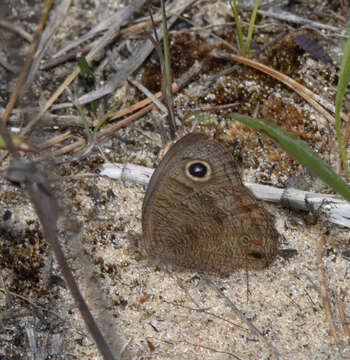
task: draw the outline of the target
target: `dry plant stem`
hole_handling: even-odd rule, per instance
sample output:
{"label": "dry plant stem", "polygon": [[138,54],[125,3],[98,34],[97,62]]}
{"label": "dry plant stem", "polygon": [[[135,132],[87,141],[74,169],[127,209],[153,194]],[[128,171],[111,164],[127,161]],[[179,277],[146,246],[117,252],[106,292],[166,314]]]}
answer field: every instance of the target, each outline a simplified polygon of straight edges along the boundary
{"label": "dry plant stem", "polygon": [[[84,95],[79,98],[79,103],[82,105],[90,102],[94,100],[102,97],[113,92],[117,88],[134,72],[139,68],[141,64],[145,61],[152,51],[153,51],[154,47],[151,41],[147,40],[133,55],[125,65],[125,66],[118,71],[104,86],[96,90]],[[191,5],[195,0],[178,0],[178,2],[183,4],[180,11],[178,15],[171,17],[168,21],[168,27],[170,27],[174,24],[181,12]],[[158,37],[161,38],[161,33],[159,29],[158,33]],[[171,2],[170,6],[174,4]]]}
{"label": "dry plant stem", "polygon": [[[46,70],[53,67],[65,62],[76,58],[78,52],[82,54],[85,54],[98,44],[99,40],[95,40],[95,41],[77,50],[73,50],[67,54],[61,55],[57,58],[58,54],[54,55],[56,56],[40,67],[41,70]],[[122,31],[115,36],[125,37],[135,33],[137,33],[146,28],[150,27],[150,21],[146,21],[146,22],[132,26]],[[63,77],[64,73],[63,75],[59,74],[55,77],[58,78]],[[60,51],[59,53],[61,53],[61,49]],[[159,18],[158,21],[159,23]]]}
{"label": "dry plant stem", "polygon": [[31,66],[29,70],[24,84],[21,90],[22,93],[26,91],[32,84],[35,76],[39,68],[42,59],[45,53],[48,48],[53,37],[57,30],[62,24],[64,20],[67,15],[68,10],[71,4],[72,0],[62,0],[52,11],[53,15],[51,21],[49,21],[46,27],[41,36],[40,41],[35,52]]}
{"label": "dry plant stem", "polygon": [[[121,24],[125,22],[129,18],[133,15],[134,12],[138,9],[144,4],[145,0],[136,0],[125,9],[116,23],[102,38],[94,48],[90,51],[86,57],[87,62],[91,61],[98,52],[107,45],[109,44],[119,31]],[[80,72],[80,68],[76,67],[72,74],[68,77],[45,104],[41,110],[27,125],[24,129],[21,134],[24,135],[39,121],[42,116],[50,107],[57,99],[62,93],[67,86],[71,83]]]}
{"label": "dry plant stem", "polygon": [[[112,27],[115,23],[119,21],[119,19],[122,15],[123,10],[119,10],[112,15],[106,19],[104,19],[99,23],[87,32],[78,38],[71,41],[67,44],[62,47],[54,56],[53,54],[53,60],[67,54],[67,52],[85,42],[96,35],[103,31]],[[99,40],[89,45],[90,45],[90,49],[97,44]],[[120,34],[116,34],[117,37]]]}
{"label": "dry plant stem", "polygon": [[32,42],[33,40],[33,36],[28,33],[23,29],[5,20],[0,20],[0,27],[2,27],[15,33],[19,35],[23,38],[29,42]]}
{"label": "dry plant stem", "polygon": [[342,163],[343,165],[342,160],[340,154],[338,154],[337,157],[336,170],[336,172],[339,176],[341,173],[343,168]]}
{"label": "dry plant stem", "polygon": [[330,329],[336,343],[338,344],[340,343],[340,339],[337,332],[337,329],[334,323],[329,298],[327,291],[327,284],[324,272],[322,256],[323,256],[323,249],[326,243],[327,235],[326,233],[323,233],[319,242],[317,253],[317,258],[316,258],[318,266],[318,278],[319,282],[322,301],[325,311],[327,320],[329,324]]}
{"label": "dry plant stem", "polygon": [[10,101],[7,105],[2,118],[5,124],[7,123],[8,119],[13,108],[16,102],[20,91],[22,86],[25,81],[33,57],[39,40],[39,37],[46,23],[48,17],[49,11],[52,5],[53,1],[51,0],[47,0],[44,8],[42,12],[40,20],[34,35],[27,54],[26,60],[21,73],[18,79],[14,90],[11,95]]}
{"label": "dry plant stem", "polygon": [[[153,47],[149,42],[146,43],[133,58],[136,60],[129,63],[115,75],[113,79],[102,88],[85,95],[79,98],[79,103],[82,105],[106,95],[113,91],[136,70],[152,51]],[[123,14],[125,15],[115,27],[108,31],[94,48],[89,53],[86,57],[87,61],[90,61],[95,55],[100,50],[111,42],[118,32],[121,24],[136,10],[134,7],[141,6],[145,0],[134,0],[136,1],[124,10]],[[29,123],[24,129],[21,134],[22,135],[26,134],[40,119],[43,115],[58,98],[64,90],[75,78],[80,73],[80,69],[78,66],[73,72],[55,92],[46,103],[41,110]],[[180,8],[181,13],[183,11],[196,0],[184,0],[184,5]],[[174,23],[178,16],[173,16],[169,22],[169,26]]]}
{"label": "dry plant stem", "polygon": [[160,111],[163,115],[167,115],[168,111],[165,105],[145,87],[140,83],[133,79],[129,79],[128,81],[134,86],[138,89],[148,98],[152,101],[154,105],[156,105]]}
{"label": "dry plant stem", "polygon": [[[125,119],[98,132],[97,139],[101,139],[103,137],[111,134],[128,125],[134,121],[138,119],[150,111],[151,111],[154,105],[150,104],[141,110]],[[72,151],[78,151],[84,147],[86,142],[84,138],[80,138],[79,140],[71,144],[64,147],[58,151],[54,152],[54,156],[59,156],[68,153]],[[47,157],[41,157],[39,161]]]}
{"label": "dry plant stem", "polygon": [[315,94],[294,80],[287,76],[265,65],[237,55],[231,54],[232,59],[239,62],[252,67],[267,74],[283,83],[292,89],[302,97],[321,114],[328,120],[333,124],[335,124],[335,119],[319,104],[320,102],[325,103],[325,101]]}
{"label": "dry plant stem", "polygon": [[[85,146],[86,142],[84,138],[80,138],[79,140],[69,145],[63,147],[62,149],[55,151],[53,155],[56,156],[65,155],[63,154],[69,153],[73,151],[78,151],[82,149]],[[45,156],[44,158],[46,158]]]}
{"label": "dry plant stem", "polygon": [[[119,111],[111,115],[110,120],[115,120],[131,113],[148,105],[152,103],[152,102],[151,98],[147,98],[125,109]],[[175,94],[179,89],[179,87],[175,81],[172,86],[172,90]],[[160,91],[153,95],[155,98],[161,100],[162,98],[162,92]]]}
{"label": "dry plant stem", "polygon": [[172,88],[172,80],[173,78],[171,65],[170,52],[169,48],[170,48],[168,36],[168,28],[166,12],[165,5],[165,0],[161,1],[162,20],[163,42],[163,52],[159,51],[163,54],[164,61],[161,61],[162,67],[162,90],[164,98],[164,103],[166,104],[168,111],[168,115],[166,119],[168,124],[168,130],[170,139],[174,140],[176,136],[176,125],[174,103]]}
{"label": "dry plant stem", "polygon": [[[249,189],[257,199],[269,202],[280,204],[291,209],[306,211],[310,211],[310,206],[317,211],[320,211],[320,220],[327,221],[350,229],[350,221],[349,217],[350,209],[350,203],[341,199],[335,195],[317,193],[290,188],[283,189],[265,185],[243,182],[243,185]],[[143,185],[147,185],[153,173],[153,169],[132,164],[126,163],[122,164],[105,162],[102,167],[101,176],[105,176],[125,182],[128,181]],[[323,205],[328,204],[327,207]]]}
{"label": "dry plant stem", "polygon": [[[82,54],[83,55],[85,54],[98,44],[98,40],[95,41],[79,49],[71,51],[70,53],[63,55],[59,56],[61,57],[54,58],[48,61],[39,68],[42,70],[47,70],[65,62],[76,59],[76,57],[78,52]],[[65,72],[56,75],[55,78],[57,79],[61,78],[65,76],[67,71],[63,71]]]}
{"label": "dry plant stem", "polygon": [[154,105],[152,104],[151,104],[147,106],[140,110],[136,113],[121,121],[115,124],[108,127],[108,128],[104,129],[97,134],[97,138],[99,139],[107,135],[109,135],[115,132],[121,128],[126,126],[132,122],[138,119],[142,116],[151,111]]}
{"label": "dry plant stem", "polygon": [[0,59],[0,65],[1,65],[7,70],[15,74],[17,73],[19,69],[17,67],[10,64],[4,59],[1,56]]}
{"label": "dry plant stem", "polygon": [[[84,128],[80,117],[73,115],[60,115],[48,112],[46,112],[43,116],[40,121],[41,125],[54,127],[53,126],[70,128],[73,127],[79,127]],[[31,118],[32,114],[34,116],[41,109],[37,108],[23,108],[19,109],[13,109],[13,116],[9,120],[8,124],[16,126],[20,126],[23,124],[23,120],[20,115],[25,114],[26,118]],[[67,107],[71,107],[70,103]]]}
{"label": "dry plant stem", "polygon": [[[73,49],[91,38],[112,25],[120,14],[118,12],[97,25],[92,29],[78,39],[74,40],[61,49],[54,55],[52,60],[50,60],[40,68],[42,69],[46,69],[57,65],[62,62],[76,57],[77,52],[85,53],[97,44],[98,40],[92,43],[87,45],[80,49],[74,50],[67,54],[67,52]],[[128,36],[132,34],[139,33],[143,30],[151,27],[151,20],[147,20],[140,23],[131,26],[121,31],[116,36],[124,37]],[[167,18],[177,14],[177,13],[182,7],[178,7],[171,11],[167,14]],[[157,23],[161,20],[161,16],[157,15],[154,19],[155,23]]]}
{"label": "dry plant stem", "polygon": [[[150,104],[143,109],[131,116],[121,121],[116,124],[112,125],[105,129],[97,133],[97,140],[103,137],[111,134],[117,131],[121,128],[126,126],[135,120],[144,115],[148,112],[153,108],[153,104]],[[85,146],[86,142],[84,138],[80,138],[80,139],[73,143],[65,146],[58,150],[53,153],[53,156],[60,156],[73,151],[75,152],[81,150]],[[40,162],[48,157],[45,155],[38,158],[37,157],[36,162]]]}
{"label": "dry plant stem", "polygon": [[[141,110],[127,118],[98,132],[97,139],[100,139],[105,136],[110,135],[115,132],[119,130],[119,129],[128,125],[139,118],[147,113],[152,109],[154,105],[150,104]],[[79,151],[84,146],[86,142],[84,138],[80,138],[79,140],[72,144],[66,146],[59,150],[53,153],[56,157],[72,151]]]}
{"label": "dry plant stem", "polygon": [[314,21],[308,19],[291,13],[289,12],[278,9],[278,11],[274,10],[268,10],[266,11],[262,10],[258,10],[258,13],[261,15],[278,19],[280,20],[303,25],[308,25],[313,27],[316,28],[324,29],[337,32],[340,33],[341,29],[329,25]]}
{"label": "dry plant stem", "polygon": [[[172,85],[172,89],[173,93],[175,93],[189,82],[193,76],[197,75],[201,69],[201,66],[197,61],[181,78],[175,81]],[[114,120],[133,112],[146,106],[152,103],[152,99],[145,99],[133,105],[126,109],[121,110],[111,115],[110,120]],[[153,95],[156,98],[162,100],[162,92],[160,91]]]}
{"label": "dry plant stem", "polygon": [[[154,106],[150,99],[146,99],[129,108],[116,113],[110,118],[113,120],[140,108],[142,109],[125,119],[102,130],[97,133],[97,138],[98,140],[105,136],[109,135],[117,131],[121,128],[126,126],[152,110],[153,106]],[[189,82],[192,77],[199,73],[201,68],[199,63],[195,63],[180,79],[173,83],[172,88],[174,93],[175,93]],[[72,144],[66,146],[59,150],[54,153],[55,157],[73,151],[77,151],[81,149],[85,144],[85,139],[81,138],[76,142]],[[161,98],[162,94],[159,92],[153,96]],[[38,161],[43,159],[47,157],[40,157],[37,161]]]}
{"label": "dry plant stem", "polygon": [[[58,209],[55,209],[56,204],[55,200],[51,195],[46,193],[37,183],[27,181],[26,188],[30,198],[35,208],[43,228],[45,236],[54,251],[57,261],[61,269],[62,274],[70,290],[72,295],[76,302],[87,326],[98,348],[104,359],[112,360],[117,359],[112,353],[94,319],[91,314],[85,301],[81,294],[70,268],[66,262],[64,254],[57,237],[57,229]],[[46,210],[50,208],[50,212]]]}
{"label": "dry plant stem", "polygon": [[208,111],[215,111],[223,109],[232,108],[235,106],[239,105],[239,103],[237,101],[236,103],[232,103],[223,105],[212,105],[214,106],[203,107],[195,109],[191,109],[191,112],[194,113]]}
{"label": "dry plant stem", "polygon": [[247,319],[244,315],[232,302],[218,287],[208,276],[202,273],[199,273],[199,276],[217,293],[220,298],[224,299],[226,303],[241,320],[248,326],[252,333],[254,333],[260,340],[264,342],[267,347],[272,351],[277,359],[278,359],[282,356],[281,355],[275,347],[267,341],[263,334],[254,326],[252,322]]}
{"label": "dry plant stem", "polygon": [[339,299],[336,300],[336,305],[338,312],[340,321],[341,321],[342,326],[344,334],[347,339],[349,346],[350,344],[350,333],[344,310],[344,306],[343,302]]}
{"label": "dry plant stem", "polygon": [[32,301],[28,298],[19,294],[12,292],[7,289],[4,288],[0,288],[0,291],[2,291],[7,294],[11,295],[12,297],[16,297],[26,302],[32,306],[38,309],[38,310],[42,310],[48,313],[50,313],[54,315],[59,319],[63,321],[65,321],[58,313],[53,311],[49,309],[43,305],[39,303],[40,304],[37,304]]}
{"label": "dry plant stem", "polygon": [[[81,294],[70,268],[67,263],[62,249],[58,240],[57,222],[58,218],[58,206],[56,200],[52,195],[47,178],[37,169],[33,163],[28,163],[30,168],[30,173],[27,168],[21,180],[25,185],[30,199],[35,208],[37,214],[43,228],[44,234],[55,254],[58,263],[61,269],[64,278],[88,328],[100,352],[105,360],[113,360],[118,358],[113,356],[103,336],[90,312],[84,299]],[[10,136],[2,119],[0,122],[0,133],[4,140],[7,148],[13,157],[20,164],[19,155],[15,148]]]}
{"label": "dry plant stem", "polygon": [[72,133],[70,130],[62,134],[58,135],[40,144],[39,145],[40,150],[42,150],[61,143],[62,142],[71,137]]}

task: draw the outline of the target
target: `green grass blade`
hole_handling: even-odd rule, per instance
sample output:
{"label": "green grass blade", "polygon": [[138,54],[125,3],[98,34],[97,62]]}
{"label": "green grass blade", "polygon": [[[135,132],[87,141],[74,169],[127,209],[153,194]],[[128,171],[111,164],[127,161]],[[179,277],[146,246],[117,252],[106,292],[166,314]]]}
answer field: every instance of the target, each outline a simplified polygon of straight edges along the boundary
{"label": "green grass blade", "polygon": [[344,53],[342,59],[341,66],[338,83],[336,99],[336,108],[335,112],[336,128],[336,134],[342,161],[348,180],[349,176],[347,162],[347,155],[344,147],[341,130],[341,109],[344,95],[348,84],[350,80],[350,37],[345,44]]}
{"label": "green grass blade", "polygon": [[255,2],[249,26],[247,39],[246,44],[246,53],[249,58],[249,56],[250,46],[254,28],[256,17],[259,5],[260,0],[255,0]]}
{"label": "green grass blade", "polygon": [[108,119],[114,111],[110,111],[102,116],[98,121],[92,133],[92,137],[93,136],[98,133],[97,132],[104,124]]}
{"label": "green grass blade", "polygon": [[86,133],[89,140],[90,143],[92,139],[92,134],[90,130],[89,125],[84,113],[82,106],[81,107],[80,103],[77,103],[76,106],[78,110],[82,121],[84,126],[84,129]]}
{"label": "green grass blade", "polygon": [[[81,56],[77,58],[78,67],[79,65],[81,72],[81,73],[85,75],[85,81],[83,81],[87,84],[92,83],[94,84],[95,80],[94,76],[85,57]],[[96,116],[99,103],[97,99],[94,100],[89,103],[90,107],[90,108],[94,115]],[[88,85],[87,88],[88,91],[92,91],[96,89],[94,85]]]}
{"label": "green grass blade", "polygon": [[243,115],[237,114],[231,114],[232,118],[239,121],[257,131],[261,131],[278,142],[277,143],[289,154],[310,170],[324,182],[330,186],[335,191],[343,196],[346,200],[350,202],[350,187],[343,181],[341,177],[336,174],[331,167],[327,164],[312,150],[301,140],[296,138],[284,130],[275,125]]}
{"label": "green grass blade", "polygon": [[88,63],[85,57],[83,56],[79,56],[77,60],[78,66],[79,66],[82,73],[89,75],[93,74],[92,73]]}
{"label": "green grass blade", "polygon": [[246,55],[246,50],[244,42],[242,29],[240,23],[240,22],[237,5],[235,0],[229,0],[229,3],[233,14],[235,19],[236,28],[239,41],[241,55],[244,56]]}

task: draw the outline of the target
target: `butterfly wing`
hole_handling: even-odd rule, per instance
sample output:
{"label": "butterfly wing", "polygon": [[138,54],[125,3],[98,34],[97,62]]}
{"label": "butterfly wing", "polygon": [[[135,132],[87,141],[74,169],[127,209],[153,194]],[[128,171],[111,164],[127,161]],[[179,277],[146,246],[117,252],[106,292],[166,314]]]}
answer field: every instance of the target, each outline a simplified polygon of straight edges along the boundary
{"label": "butterfly wing", "polygon": [[[274,229],[270,216],[264,208],[242,184],[238,170],[231,155],[221,145],[202,134],[190,134],[183,138],[173,146],[163,159],[153,175],[145,197],[143,209],[143,237],[144,247],[148,254],[164,262],[198,270],[228,273],[248,263],[252,268],[264,268],[277,254],[278,234]],[[194,173],[192,174],[190,164],[194,165]],[[196,179],[199,167],[199,174],[205,175]]]}

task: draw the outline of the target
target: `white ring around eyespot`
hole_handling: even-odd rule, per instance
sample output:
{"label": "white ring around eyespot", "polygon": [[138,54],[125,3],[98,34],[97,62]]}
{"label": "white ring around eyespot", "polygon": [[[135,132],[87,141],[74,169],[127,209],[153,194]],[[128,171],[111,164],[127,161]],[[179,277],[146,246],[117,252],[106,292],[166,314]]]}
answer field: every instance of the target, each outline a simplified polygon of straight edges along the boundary
{"label": "white ring around eyespot", "polygon": [[[185,169],[185,175],[193,181],[200,182],[205,182],[211,179],[212,171],[211,165],[207,162],[201,159],[195,159],[197,160],[192,160],[187,163]],[[196,163],[201,163],[206,166],[207,170],[207,172],[204,177],[201,178],[191,175],[189,171],[190,166]]]}

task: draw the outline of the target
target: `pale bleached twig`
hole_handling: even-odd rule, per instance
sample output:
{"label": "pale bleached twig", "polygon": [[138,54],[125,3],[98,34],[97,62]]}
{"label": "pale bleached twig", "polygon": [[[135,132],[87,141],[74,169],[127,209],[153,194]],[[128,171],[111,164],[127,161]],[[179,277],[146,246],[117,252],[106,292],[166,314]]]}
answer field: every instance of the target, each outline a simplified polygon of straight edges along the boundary
{"label": "pale bleached twig", "polygon": [[302,17],[280,9],[276,9],[272,10],[270,9],[268,10],[260,10],[257,12],[261,15],[268,17],[274,18],[280,20],[298,24],[302,25],[306,25],[313,26],[313,27],[332,31],[338,32],[342,31],[339,28],[318,22]]}
{"label": "pale bleached twig", "polygon": [[168,113],[168,111],[164,104],[155,96],[153,95],[151,91],[150,91],[144,86],[142,84],[135,80],[130,78],[128,81],[142,92],[143,92],[146,97],[148,98],[156,105],[163,115],[167,115]]}
{"label": "pale bleached twig", "polygon": [[51,43],[51,41],[54,35],[66,16],[72,0],[63,0],[54,8],[52,12],[54,15],[53,19],[48,23],[46,27],[41,36],[40,41],[35,52],[31,66],[28,72],[26,80],[22,87],[21,91],[22,93],[31,85],[36,74],[38,70],[42,59]]}
{"label": "pale bleached twig", "polygon": [[[111,39],[113,39],[119,31],[122,23],[123,23],[134,14],[135,11],[140,8],[144,4],[145,0],[134,0],[129,6],[124,9],[121,15],[118,19],[109,30],[104,35],[96,46],[87,54],[86,59],[87,61],[91,61],[95,57],[97,53],[110,43]],[[40,119],[45,112],[46,112],[62,93],[67,86],[73,81],[80,72],[80,68],[77,66],[74,70],[54,93],[50,98],[45,104],[41,110],[27,125],[23,130],[22,135],[26,134]],[[80,99],[79,100],[80,103],[83,104]]]}
{"label": "pale bleached twig", "polygon": [[[154,49],[153,43],[148,39],[133,55],[128,63],[115,74],[112,79],[107,82],[104,86],[100,88],[90,92],[84,95],[79,98],[79,102],[81,105],[85,104],[102,97],[113,92],[117,88],[135,71],[139,68],[139,67],[146,59]],[[168,20],[167,25],[169,29],[175,22],[180,14],[196,0],[180,0],[176,5],[181,4],[181,6],[178,14],[173,16]],[[159,38],[162,39],[162,30],[160,26],[157,32]],[[169,5],[170,11],[175,5],[171,7],[172,4]]]}
{"label": "pale bleached twig", "polygon": [[[334,195],[324,194],[317,193],[290,188],[284,189],[272,186],[249,183],[245,182],[244,185],[251,190],[254,195],[257,199],[269,202],[278,203],[282,204],[287,207],[298,210],[309,211],[310,205],[316,211],[320,211],[320,219],[326,220],[332,223],[349,228],[350,228],[350,204],[339,197]],[[149,180],[152,175],[154,169],[131,164],[105,163],[100,174],[118,180],[134,182],[143,185],[147,185]]]}
{"label": "pale bleached twig", "polygon": [[[71,41],[59,50],[57,53],[52,56],[52,60],[65,56],[67,52],[81,45],[81,44],[94,37],[103,31],[110,28],[117,20],[120,17],[121,11],[119,11],[114,14],[108,18],[104,19],[90,30],[77,39]],[[136,32],[140,32],[144,29],[151,26],[151,22],[147,17],[140,23],[135,25],[129,26],[120,33],[121,36],[127,34],[131,34]],[[167,15],[168,18],[173,15],[176,15],[181,8],[182,7],[178,7],[171,10]],[[158,22],[161,20],[161,16],[159,15],[155,17],[155,21]],[[47,67],[51,61],[50,61],[46,64],[41,68],[47,68]],[[76,51],[82,51],[80,49]]]}
{"label": "pale bleached twig", "polygon": [[15,33],[16,33],[26,40],[30,42],[32,42],[33,38],[33,36],[27,32],[22,28],[5,20],[0,20],[0,27],[2,27]]}

